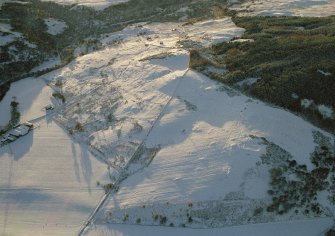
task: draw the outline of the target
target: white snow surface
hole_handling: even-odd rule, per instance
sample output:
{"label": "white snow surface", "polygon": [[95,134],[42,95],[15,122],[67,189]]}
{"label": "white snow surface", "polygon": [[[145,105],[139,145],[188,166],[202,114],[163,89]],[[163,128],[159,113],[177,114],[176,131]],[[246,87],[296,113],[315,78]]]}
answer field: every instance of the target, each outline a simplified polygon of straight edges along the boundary
{"label": "white snow surface", "polygon": [[117,225],[113,224],[107,225],[98,225],[93,228],[84,235],[91,236],[100,236],[104,235],[119,236],[171,236],[179,235],[177,236],[205,236],[220,236],[224,235],[235,236],[278,236],[297,235],[310,236],[323,235],[325,229],[330,228],[333,223],[331,219],[327,218],[326,219],[286,222],[277,223],[257,224],[211,229],[194,229],[174,227],[164,227],[160,226],[154,227],[131,225],[123,225],[121,224]]}
{"label": "white snow surface", "polygon": [[230,41],[233,43],[237,42],[238,43],[250,42],[250,43],[254,42],[254,39],[237,39]]}
{"label": "white snow surface", "polygon": [[44,21],[48,28],[46,32],[52,35],[54,35],[61,34],[67,27],[66,23],[62,21],[56,19],[51,18],[45,19],[44,20]]}
{"label": "white snow surface", "polygon": [[316,71],[325,76],[329,76],[332,74],[330,72],[326,72],[322,70],[319,69]]}
{"label": "white snow surface", "polygon": [[30,72],[36,72],[41,71],[43,70],[52,68],[60,64],[61,62],[61,60],[59,56],[57,57],[49,58],[49,59],[45,61],[41,64],[33,68]]}
{"label": "white snow surface", "polygon": [[79,6],[85,6],[93,8],[96,10],[103,10],[108,7],[112,5],[116,5],[122,3],[130,1],[128,0],[41,0],[44,1],[51,1],[60,4],[66,5],[70,5],[75,4]]}
{"label": "white snow surface", "polygon": [[22,34],[17,32],[12,31],[12,29],[11,25],[4,23],[0,23],[0,33],[3,33],[3,35],[0,34],[0,46],[3,46],[8,44],[14,41],[18,38],[22,36]]}
{"label": "white snow surface", "polygon": [[[222,200],[232,193],[243,193],[247,199],[268,199],[267,191],[269,180],[268,169],[256,166],[266,147],[256,137],[263,137],[289,152],[299,164],[306,164],[310,170],[309,155],[315,148],[312,132],[318,130],[327,136],[331,136],[301,119],[286,111],[247,97],[188,68],[189,54],[178,42],[190,40],[206,46],[241,36],[244,30],[235,26],[229,17],[225,19],[201,22],[186,26],[175,23],[158,23],[129,26],[122,31],[100,38],[105,48],[78,58],[63,68],[41,76],[52,85],[61,82],[61,87],[53,86],[66,97],[65,105],[56,109],[55,120],[66,129],[70,130],[77,141],[88,146],[98,155],[117,169],[123,169],[141,147],[159,149],[151,164],[140,171],[130,165],[130,175],[121,185],[119,191],[108,198],[94,221],[98,225],[109,220],[109,213],[117,214],[126,210],[134,223],[133,213],[143,218],[144,223],[148,223],[152,213],[145,215],[140,209],[143,205],[176,204],[185,204],[189,202],[212,201]],[[39,157],[41,167],[46,159],[54,160],[58,166],[66,161],[55,157],[66,158],[67,154],[60,154],[59,150],[73,150],[71,142],[59,145],[57,131],[64,137],[64,132],[54,130],[42,122],[41,129],[23,138],[33,143],[26,148],[17,147],[13,150],[26,150],[20,159],[32,161]],[[76,187],[96,181],[93,174],[86,177],[88,154],[85,148],[82,167],[85,181],[78,181],[78,159],[75,151],[71,154],[73,166],[67,165],[70,169],[60,173],[60,183],[54,183],[61,189],[66,189],[68,174],[76,177],[72,186]],[[96,232],[93,225],[89,231],[94,235],[108,234],[115,235],[138,235],[133,228],[112,225],[112,229],[99,225]],[[55,205],[48,203],[52,209],[59,209],[60,213],[45,217],[62,225],[60,232],[66,229],[63,216],[76,214],[83,211],[76,211],[72,214],[70,210],[74,203]],[[331,223],[327,220],[312,229],[318,233]],[[5,230],[9,228],[8,222],[18,222],[9,218],[5,212],[4,217]],[[175,229],[177,233],[192,234],[199,231],[188,231],[184,229]],[[5,152],[0,160],[10,162],[11,155]],[[33,206],[26,214],[31,214],[35,208],[39,212],[43,212],[42,207]],[[9,172],[6,184],[12,186],[13,175]],[[68,220],[70,225],[80,225],[81,215],[76,221]],[[4,196],[3,205],[5,211],[11,204]],[[152,234],[156,230],[149,228],[144,228],[143,234]],[[83,194],[78,197],[79,204],[89,188],[84,188]],[[26,145],[23,139],[11,145]],[[54,182],[45,177],[45,181],[53,186]],[[221,230],[212,230],[213,234],[220,234]],[[101,167],[94,168],[92,163],[91,173]],[[28,182],[32,179],[23,174]],[[315,226],[319,219],[310,223]],[[31,169],[22,163],[25,170]],[[59,221],[51,217],[61,217]],[[5,164],[7,173],[9,164]],[[37,206],[42,201],[36,201]],[[113,176],[118,177],[116,171]]]}
{"label": "white snow surface", "polygon": [[309,99],[302,99],[301,102],[301,106],[305,108],[309,108],[313,103],[314,105],[314,101]]}
{"label": "white snow surface", "polygon": [[107,166],[92,155],[84,145],[73,142],[70,136],[61,128],[52,121],[52,114],[46,116],[43,107],[51,102],[52,89],[46,85],[43,80],[36,78],[27,78],[12,84],[10,90],[0,104],[0,117],[2,122],[8,122],[6,116],[9,112],[9,105],[14,95],[20,104],[19,109],[22,115],[22,121],[33,120],[37,128],[10,144],[0,147],[0,234],[5,236],[10,235],[73,235],[78,232],[83,223],[94,209],[104,193],[101,188],[96,186],[96,182],[108,183]]}
{"label": "white snow surface", "polygon": [[0,148],[0,233],[5,236],[10,235],[75,235],[94,208],[104,193],[101,188],[96,186],[96,181],[107,182],[107,166],[92,156],[84,146],[73,142],[69,136],[58,126],[53,121],[41,120],[38,128],[9,145]]}
{"label": "white snow surface", "polygon": [[[232,21],[229,18],[206,23],[207,37],[205,38],[198,31],[204,27],[202,23],[184,27],[177,23],[153,24],[143,24],[142,28],[137,25],[128,27],[120,32],[114,33],[102,38],[102,43],[107,46],[104,50],[98,51],[78,58],[68,66],[43,77],[53,83],[59,80],[63,82],[62,90],[67,100],[66,107],[57,119],[67,128],[73,129],[77,121],[85,125],[85,131],[79,139],[84,140],[112,161],[124,163],[136,149],[161,112],[162,108],[171,98],[170,94],[176,87],[177,78],[184,75],[188,69],[188,53],[178,45],[178,41],[185,38],[191,38],[205,45],[218,41],[220,35],[225,40],[233,38],[236,34],[241,35],[244,30],[233,26]],[[178,27],[179,31],[171,31]]]}
{"label": "white snow surface", "polygon": [[250,86],[256,83],[260,78],[255,78],[251,77],[253,78],[247,78],[241,81],[236,83],[236,85],[241,86]]}
{"label": "white snow surface", "polygon": [[52,90],[51,88],[47,86],[43,80],[36,78],[28,78],[12,83],[10,88],[3,99],[0,104],[0,126],[3,126],[7,124],[10,118],[10,104],[13,100],[13,97],[16,97],[16,100],[19,104],[19,111],[21,115],[21,122],[35,119],[45,115],[44,107],[52,102],[51,98]]}
{"label": "white snow surface", "polygon": [[[162,148],[156,156],[149,167],[125,180],[116,195],[111,197],[105,208],[106,212],[114,212],[120,209],[129,209],[146,204],[192,202],[221,199],[233,192],[242,192],[250,199],[267,199],[267,193],[269,178],[267,170],[256,169],[256,174],[247,174],[250,169],[255,166],[265,148],[249,136],[251,135],[265,137],[291,153],[298,162],[306,165],[310,168],[309,154],[313,151],[315,145],[312,136],[312,131],[317,129],[308,123],[286,111],[268,106],[261,102],[250,99],[243,95],[230,96],[225,92],[220,91],[220,85],[203,76],[190,70],[179,82],[177,89],[170,95],[174,97],[164,111],[164,115],[150,133],[146,143],[150,147],[160,146]],[[193,104],[194,110],[187,109],[188,104]]]}
{"label": "white snow surface", "polygon": [[[226,19],[212,20],[202,22],[198,22],[193,25],[184,27],[186,31],[189,38],[196,41],[201,43],[203,46],[207,47],[213,44],[217,44],[225,41],[229,41],[233,37],[238,34],[239,35],[244,32],[244,29],[238,28],[236,26],[231,20],[230,18],[224,18]],[[224,25],[224,29],[220,28]]]}
{"label": "white snow surface", "polygon": [[254,1],[249,0],[242,4],[237,6],[235,4],[232,8],[240,10],[242,9],[247,11],[239,14],[243,15],[252,15],[275,16],[300,16],[321,17],[333,15],[335,14],[335,1],[331,0],[252,0]]}
{"label": "white snow surface", "polygon": [[[101,41],[106,47],[101,50],[80,57],[65,67],[42,77],[52,84],[62,81],[62,92],[67,100],[55,119],[67,129],[72,130],[76,139],[87,144],[100,156],[117,169],[124,168],[141,146],[160,149],[149,166],[138,172],[133,166],[129,168],[132,175],[122,183],[116,195],[111,195],[102,208],[95,220],[98,224],[109,220],[109,213],[117,215],[128,211],[131,222],[135,223],[134,214],[142,218],[144,224],[150,224],[151,214],[141,212],[142,205],[181,204],[192,202],[221,200],[235,192],[243,193],[247,199],[270,199],[267,194],[269,179],[268,168],[258,168],[256,164],[265,150],[265,146],[255,137],[263,137],[289,152],[299,164],[306,164],[309,169],[313,166],[309,160],[309,155],[315,148],[312,132],[318,130],[328,137],[329,135],[287,111],[273,107],[230,90],[220,83],[211,80],[205,76],[188,69],[189,53],[178,43],[183,40],[192,40],[205,46],[240,36],[244,30],[234,26],[230,19],[226,18],[222,20],[208,21],[185,26],[175,23],[167,23],[139,24],[127,27],[122,31],[102,37]],[[83,128],[79,133],[75,127],[79,122]],[[159,208],[168,213],[168,208]]]}
{"label": "white snow surface", "polygon": [[334,112],[332,108],[328,106],[323,105],[319,105],[318,108],[318,110],[323,117],[326,118],[330,118],[330,119],[334,117]]}

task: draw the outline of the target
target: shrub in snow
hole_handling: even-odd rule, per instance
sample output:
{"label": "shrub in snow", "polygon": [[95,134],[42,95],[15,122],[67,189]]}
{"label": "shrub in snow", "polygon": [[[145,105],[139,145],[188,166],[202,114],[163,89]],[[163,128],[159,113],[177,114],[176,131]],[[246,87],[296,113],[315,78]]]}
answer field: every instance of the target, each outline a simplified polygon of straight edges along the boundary
{"label": "shrub in snow", "polygon": [[62,81],[58,80],[55,84],[56,87],[62,87],[63,85]]}
{"label": "shrub in snow", "polygon": [[64,103],[65,103],[65,99],[64,95],[63,95],[60,93],[53,93],[52,96],[58,99],[59,99]]}
{"label": "shrub in snow", "polygon": [[259,207],[260,208],[256,208],[254,212],[254,216],[260,215],[263,211],[263,208]]}
{"label": "shrub in snow", "polygon": [[20,119],[20,115],[21,116],[19,111],[18,110],[19,103],[14,99],[11,103],[10,105],[11,107],[11,118],[9,124],[12,127],[16,125],[16,123],[17,125]]}
{"label": "shrub in snow", "polygon": [[329,229],[325,235],[326,236],[335,236],[335,229],[330,229],[330,231]]}
{"label": "shrub in snow", "polygon": [[153,212],[152,217],[152,219],[155,221],[157,221],[159,217],[159,215],[155,213],[155,215]]}
{"label": "shrub in snow", "polygon": [[105,191],[105,193],[107,193],[113,189],[114,187],[115,186],[111,183],[104,185],[103,187]]}
{"label": "shrub in snow", "polygon": [[165,224],[167,221],[167,217],[165,216],[160,216],[160,224]]}
{"label": "shrub in snow", "polygon": [[84,131],[84,126],[79,122],[77,122],[74,129],[78,132],[80,132]]}
{"label": "shrub in snow", "polygon": [[129,219],[129,215],[127,214],[125,214],[123,218],[123,220],[124,222],[128,220]]}
{"label": "shrub in snow", "polygon": [[11,115],[10,119],[8,123],[4,128],[0,127],[0,135],[4,134],[8,131],[10,130],[18,124],[20,120],[21,115],[18,109],[19,105],[20,104],[16,101],[16,97],[13,97],[13,101],[10,103],[11,111],[10,110]]}

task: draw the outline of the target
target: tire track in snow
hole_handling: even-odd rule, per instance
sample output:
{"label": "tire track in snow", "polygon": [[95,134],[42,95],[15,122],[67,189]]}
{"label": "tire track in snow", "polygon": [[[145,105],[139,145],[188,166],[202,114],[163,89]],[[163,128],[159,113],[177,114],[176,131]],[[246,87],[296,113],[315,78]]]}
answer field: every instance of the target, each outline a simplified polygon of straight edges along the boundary
{"label": "tire track in snow", "polygon": [[[6,230],[8,221],[9,213],[9,209],[10,205],[9,200],[7,200],[5,208],[4,215],[3,230],[2,235],[6,235]],[[7,187],[9,188],[11,187],[13,172],[13,163],[14,161],[12,157],[11,160],[9,168],[9,174],[8,183]],[[8,147],[10,155],[13,156],[13,152],[11,148],[10,144],[8,144]]]}

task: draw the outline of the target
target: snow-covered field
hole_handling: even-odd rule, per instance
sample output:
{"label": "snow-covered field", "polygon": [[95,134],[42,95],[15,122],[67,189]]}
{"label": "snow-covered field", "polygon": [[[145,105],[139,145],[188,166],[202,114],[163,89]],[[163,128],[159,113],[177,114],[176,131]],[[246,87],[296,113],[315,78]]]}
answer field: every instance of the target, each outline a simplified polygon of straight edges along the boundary
{"label": "snow-covered field", "polygon": [[[247,224],[256,207],[269,203],[271,198],[267,193],[269,182],[269,167],[258,164],[267,147],[261,140],[264,138],[290,153],[299,164],[306,164],[309,169],[313,168],[308,157],[315,147],[313,132],[318,129],[291,113],[268,105],[240,94],[200,74],[188,69],[188,52],[182,46],[191,47],[206,46],[241,35],[244,30],[236,27],[229,18],[221,20],[209,21],[185,26],[175,23],[136,24],[128,27],[122,31],[103,36],[100,41],[105,45],[104,49],[80,57],[65,67],[42,77],[64,96],[66,101],[55,119],[73,134],[75,139],[88,145],[94,153],[108,162],[115,170],[112,174],[112,182],[120,178],[120,173],[130,175],[121,185],[117,193],[109,197],[94,220],[97,225],[107,222],[153,225],[159,224],[154,215],[167,217],[166,225],[197,227],[205,227]],[[278,217],[270,213],[256,222],[278,221],[305,218],[302,214]],[[191,210],[194,217],[190,223],[186,216]],[[219,214],[215,219],[206,219],[205,215]],[[326,201],[322,203],[326,209],[329,205]],[[222,208],[222,213],[216,211]],[[332,210],[328,209],[326,215]],[[330,135],[321,131],[326,136]]]}
{"label": "snow-covered field", "polygon": [[[101,36],[102,49],[79,57],[65,67],[37,78],[30,78],[14,83],[0,105],[0,126],[9,121],[9,105],[14,95],[19,103],[22,121],[36,119],[40,126],[32,132],[11,144],[0,148],[0,232],[4,235],[73,235],[77,233],[97,205],[103,194],[102,188],[96,183],[117,183],[126,176],[125,180],[118,186],[119,190],[110,194],[85,232],[89,235],[231,235],[319,235],[334,222],[328,218],[307,220],[308,215],[291,213],[281,216],[266,213],[255,220],[250,220],[258,206],[264,206],[272,200],[267,193],[270,181],[269,166],[262,164],[261,157],[267,152],[270,142],[290,154],[301,165],[305,164],[309,171],[312,167],[309,157],[316,145],[313,135],[314,130],[327,137],[334,138],[289,112],[250,98],[189,69],[189,48],[210,45],[229,40],[243,34],[244,30],[235,26],[229,18],[185,25],[174,23],[143,23],[130,26],[119,32]],[[325,197],[319,200],[325,210],[323,216],[329,216],[334,213]],[[46,116],[43,107],[53,102],[58,105],[52,114]],[[266,224],[212,229],[208,228],[245,224],[255,222],[273,222]],[[51,98],[53,91],[64,96],[64,103]],[[113,223],[156,225],[155,227],[141,226],[127,226]],[[100,8],[102,2],[80,2]],[[203,229],[192,229],[176,228],[185,226],[191,228],[207,228]],[[175,227],[156,227],[162,224]],[[105,162],[112,167],[108,172]],[[42,79],[47,82],[52,88],[46,86]],[[58,1],[65,4],[71,1]]]}
{"label": "snow-covered field", "polygon": [[324,229],[331,227],[333,223],[331,219],[317,219],[315,220],[299,221],[278,223],[258,224],[254,224],[242,226],[229,227],[212,229],[192,229],[184,228],[162,227],[158,226],[154,227],[131,225],[117,225],[113,224],[107,225],[97,225],[85,235],[94,236],[129,236],[133,235],[140,236],[170,236],[174,235],[183,236],[187,235],[198,236],[220,236],[224,235],[235,236],[284,236],[293,235],[314,236],[323,235]]}
{"label": "snow-covered field", "polygon": [[[189,38],[186,32],[190,29],[194,39],[204,44],[220,40],[218,35],[225,41],[240,33],[244,30],[236,28],[229,18],[190,26],[182,27],[177,24],[153,24],[142,27],[138,25],[130,27],[118,34],[112,34],[100,40],[106,45],[106,49],[79,58],[65,67],[42,77],[53,85],[56,80],[62,81],[62,85],[53,89],[63,91],[67,100],[64,108],[59,110],[56,120],[68,128],[72,125],[71,120],[82,122],[90,136],[74,134],[77,140],[85,142],[91,146],[90,150],[101,150],[106,161],[112,162],[118,157],[126,159],[125,153],[131,155],[145,138],[147,133],[160,116],[162,109],[171,98],[170,94],[176,86],[170,83],[187,73],[188,61],[188,52],[176,46],[179,39],[185,40]],[[2,125],[9,121],[9,105],[15,95],[23,121],[39,118],[34,122],[39,122],[39,128],[9,145],[2,147],[0,151],[1,173],[1,207],[2,235],[20,235],[33,232],[37,235],[71,235],[77,232],[99,201],[103,193],[101,187],[96,187],[96,182],[107,183],[108,178],[106,165],[97,160],[89,153],[84,144],[75,144],[66,133],[53,122],[52,114],[45,117],[44,106],[53,102],[52,96],[53,90],[40,79],[28,78],[14,83],[0,104]],[[206,27],[209,31],[208,35],[197,34],[195,27]],[[224,30],[219,32],[213,31],[219,26],[227,26]],[[147,39],[147,35],[137,37],[137,35],[144,32],[152,37]],[[166,52],[168,55],[167,59],[160,59]],[[110,156],[110,149],[117,154]],[[118,104],[119,109],[115,109],[114,104]],[[115,129],[120,130],[115,137]],[[105,108],[110,109],[110,113],[106,112]],[[90,114],[82,114],[81,110]],[[172,30],[178,26],[178,31]],[[116,140],[119,135],[121,140]],[[110,118],[105,116],[111,114]]]}
{"label": "snow-covered field", "polygon": [[302,16],[321,17],[333,15],[335,14],[335,1],[331,0],[257,0],[253,1],[248,1],[241,6],[234,6],[233,8],[246,10],[247,12],[241,15],[256,15],[275,16],[279,16],[284,15],[291,16],[293,15]]}
{"label": "snow-covered field", "polygon": [[15,235],[73,235],[78,232],[84,222],[100,200],[104,193],[101,188],[96,186],[96,182],[107,183],[109,178],[107,167],[104,163],[92,156],[84,145],[74,143],[70,137],[57,125],[52,121],[50,116],[44,117],[45,111],[42,110],[45,104],[49,104],[52,90],[42,80],[34,78],[28,78],[12,84],[11,89],[4,99],[0,104],[0,118],[6,121],[5,116],[8,112],[11,96],[16,96],[19,103],[23,121],[41,117],[38,121],[38,127],[34,131],[10,144],[0,148],[0,234],[4,236]]}
{"label": "snow-covered field", "polygon": [[192,202],[218,199],[232,192],[242,191],[250,198],[261,198],[265,196],[269,179],[267,170],[257,169],[257,176],[250,176],[246,174],[249,169],[255,166],[265,147],[249,136],[265,137],[270,141],[276,143],[289,152],[299,161],[305,164],[309,164],[309,155],[314,149],[312,134],[313,127],[301,119],[283,110],[271,107],[242,95],[229,96],[226,92],[221,90],[223,85],[214,82],[204,76],[191,71],[181,79],[170,103],[165,109],[162,117],[152,130],[146,142],[148,147],[162,147],[149,167],[142,172],[128,178],[123,184],[115,198],[111,199],[111,203],[120,207],[141,206],[146,203],[155,202]]}
{"label": "snow-covered field", "polygon": [[[266,146],[253,137],[264,137],[292,154],[295,160],[311,169],[309,157],[315,146],[312,136],[312,131],[317,129],[300,118],[280,109],[271,107],[239,94],[232,96],[227,94],[220,85],[190,70],[181,80],[175,92],[170,95],[174,97],[165,109],[162,117],[151,131],[146,141],[146,147],[151,148],[159,146],[160,150],[150,165],[141,172],[131,176],[123,182],[117,194],[109,199],[96,222],[106,221],[119,223],[126,222],[134,223],[140,218],[142,224],[160,224],[153,219],[153,213],[168,217],[167,225],[172,224],[178,226],[185,224],[189,227],[216,226],[222,226],[240,224],[247,224],[246,214],[252,216],[254,210],[258,204],[266,203],[271,199],[267,192],[270,180],[268,168],[257,164],[260,160],[261,155],[265,153]],[[218,207],[231,206],[209,222],[202,219],[202,214],[211,214],[213,205]],[[188,223],[185,211],[193,212],[194,218],[192,223]],[[270,221],[283,220],[286,216],[277,218],[270,216],[259,221]],[[287,220],[291,217],[303,218],[306,216],[293,216],[289,214]],[[200,213],[207,208],[209,212]],[[236,206],[240,211],[233,210]],[[327,208],[330,203],[325,203]],[[123,219],[128,214],[127,220]]]}
{"label": "snow-covered field", "polygon": [[11,84],[11,88],[6,94],[0,104],[0,109],[1,113],[0,120],[0,126],[3,126],[7,124],[10,118],[10,104],[13,100],[13,96],[19,104],[19,111],[21,115],[21,121],[23,122],[34,119],[38,118],[45,115],[44,107],[52,102],[51,98],[52,90],[51,88],[47,86],[43,80],[34,78],[28,78]]}
{"label": "snow-covered field", "polygon": [[[105,50],[98,51],[78,58],[66,67],[43,77],[57,90],[61,91],[66,99],[65,105],[56,118],[62,125],[73,132],[76,138],[87,143],[101,154],[114,165],[123,166],[136,150],[161,113],[162,109],[169,100],[177,84],[178,78],[184,75],[188,69],[188,52],[180,48],[179,42],[191,39],[205,45],[214,41],[227,40],[245,31],[235,27],[231,20],[227,19],[213,21],[183,27],[175,23],[140,25],[131,26],[120,32],[104,36],[101,40],[106,46]],[[198,33],[195,29],[203,29],[205,24],[207,33],[203,34]],[[217,31],[213,30],[225,26],[224,30]],[[82,124],[83,130],[76,132]],[[61,83],[61,87],[55,85]]]}
{"label": "snow-covered field", "polygon": [[0,232],[2,236],[17,235],[75,235],[104,194],[101,188],[96,186],[96,181],[104,182],[107,178],[107,166],[91,155],[86,148],[73,142],[69,136],[53,122],[42,120],[38,129],[9,145],[0,148]]}
{"label": "snow-covered field", "polygon": [[130,0],[41,0],[44,1],[51,1],[60,4],[68,5],[75,4],[79,6],[84,6],[91,7],[97,10],[102,10],[112,5],[115,5],[129,1]]}

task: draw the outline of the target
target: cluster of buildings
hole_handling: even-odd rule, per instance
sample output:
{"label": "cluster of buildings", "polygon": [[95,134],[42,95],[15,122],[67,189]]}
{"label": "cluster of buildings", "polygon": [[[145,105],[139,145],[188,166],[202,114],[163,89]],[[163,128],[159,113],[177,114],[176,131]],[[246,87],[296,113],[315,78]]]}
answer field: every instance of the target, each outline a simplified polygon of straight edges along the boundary
{"label": "cluster of buildings", "polygon": [[1,145],[7,144],[14,141],[20,137],[25,135],[29,133],[34,127],[34,126],[32,123],[26,122],[16,126],[11,130],[7,132],[7,134],[0,138],[0,144],[3,144]]}
{"label": "cluster of buildings", "polygon": [[[26,123],[19,124],[14,127],[5,134],[6,135],[0,136],[0,146],[10,143],[23,136],[27,134],[34,128],[34,124],[33,124],[29,122],[24,122]],[[46,112],[50,111],[54,109],[54,106],[50,104],[44,107],[44,108]]]}

